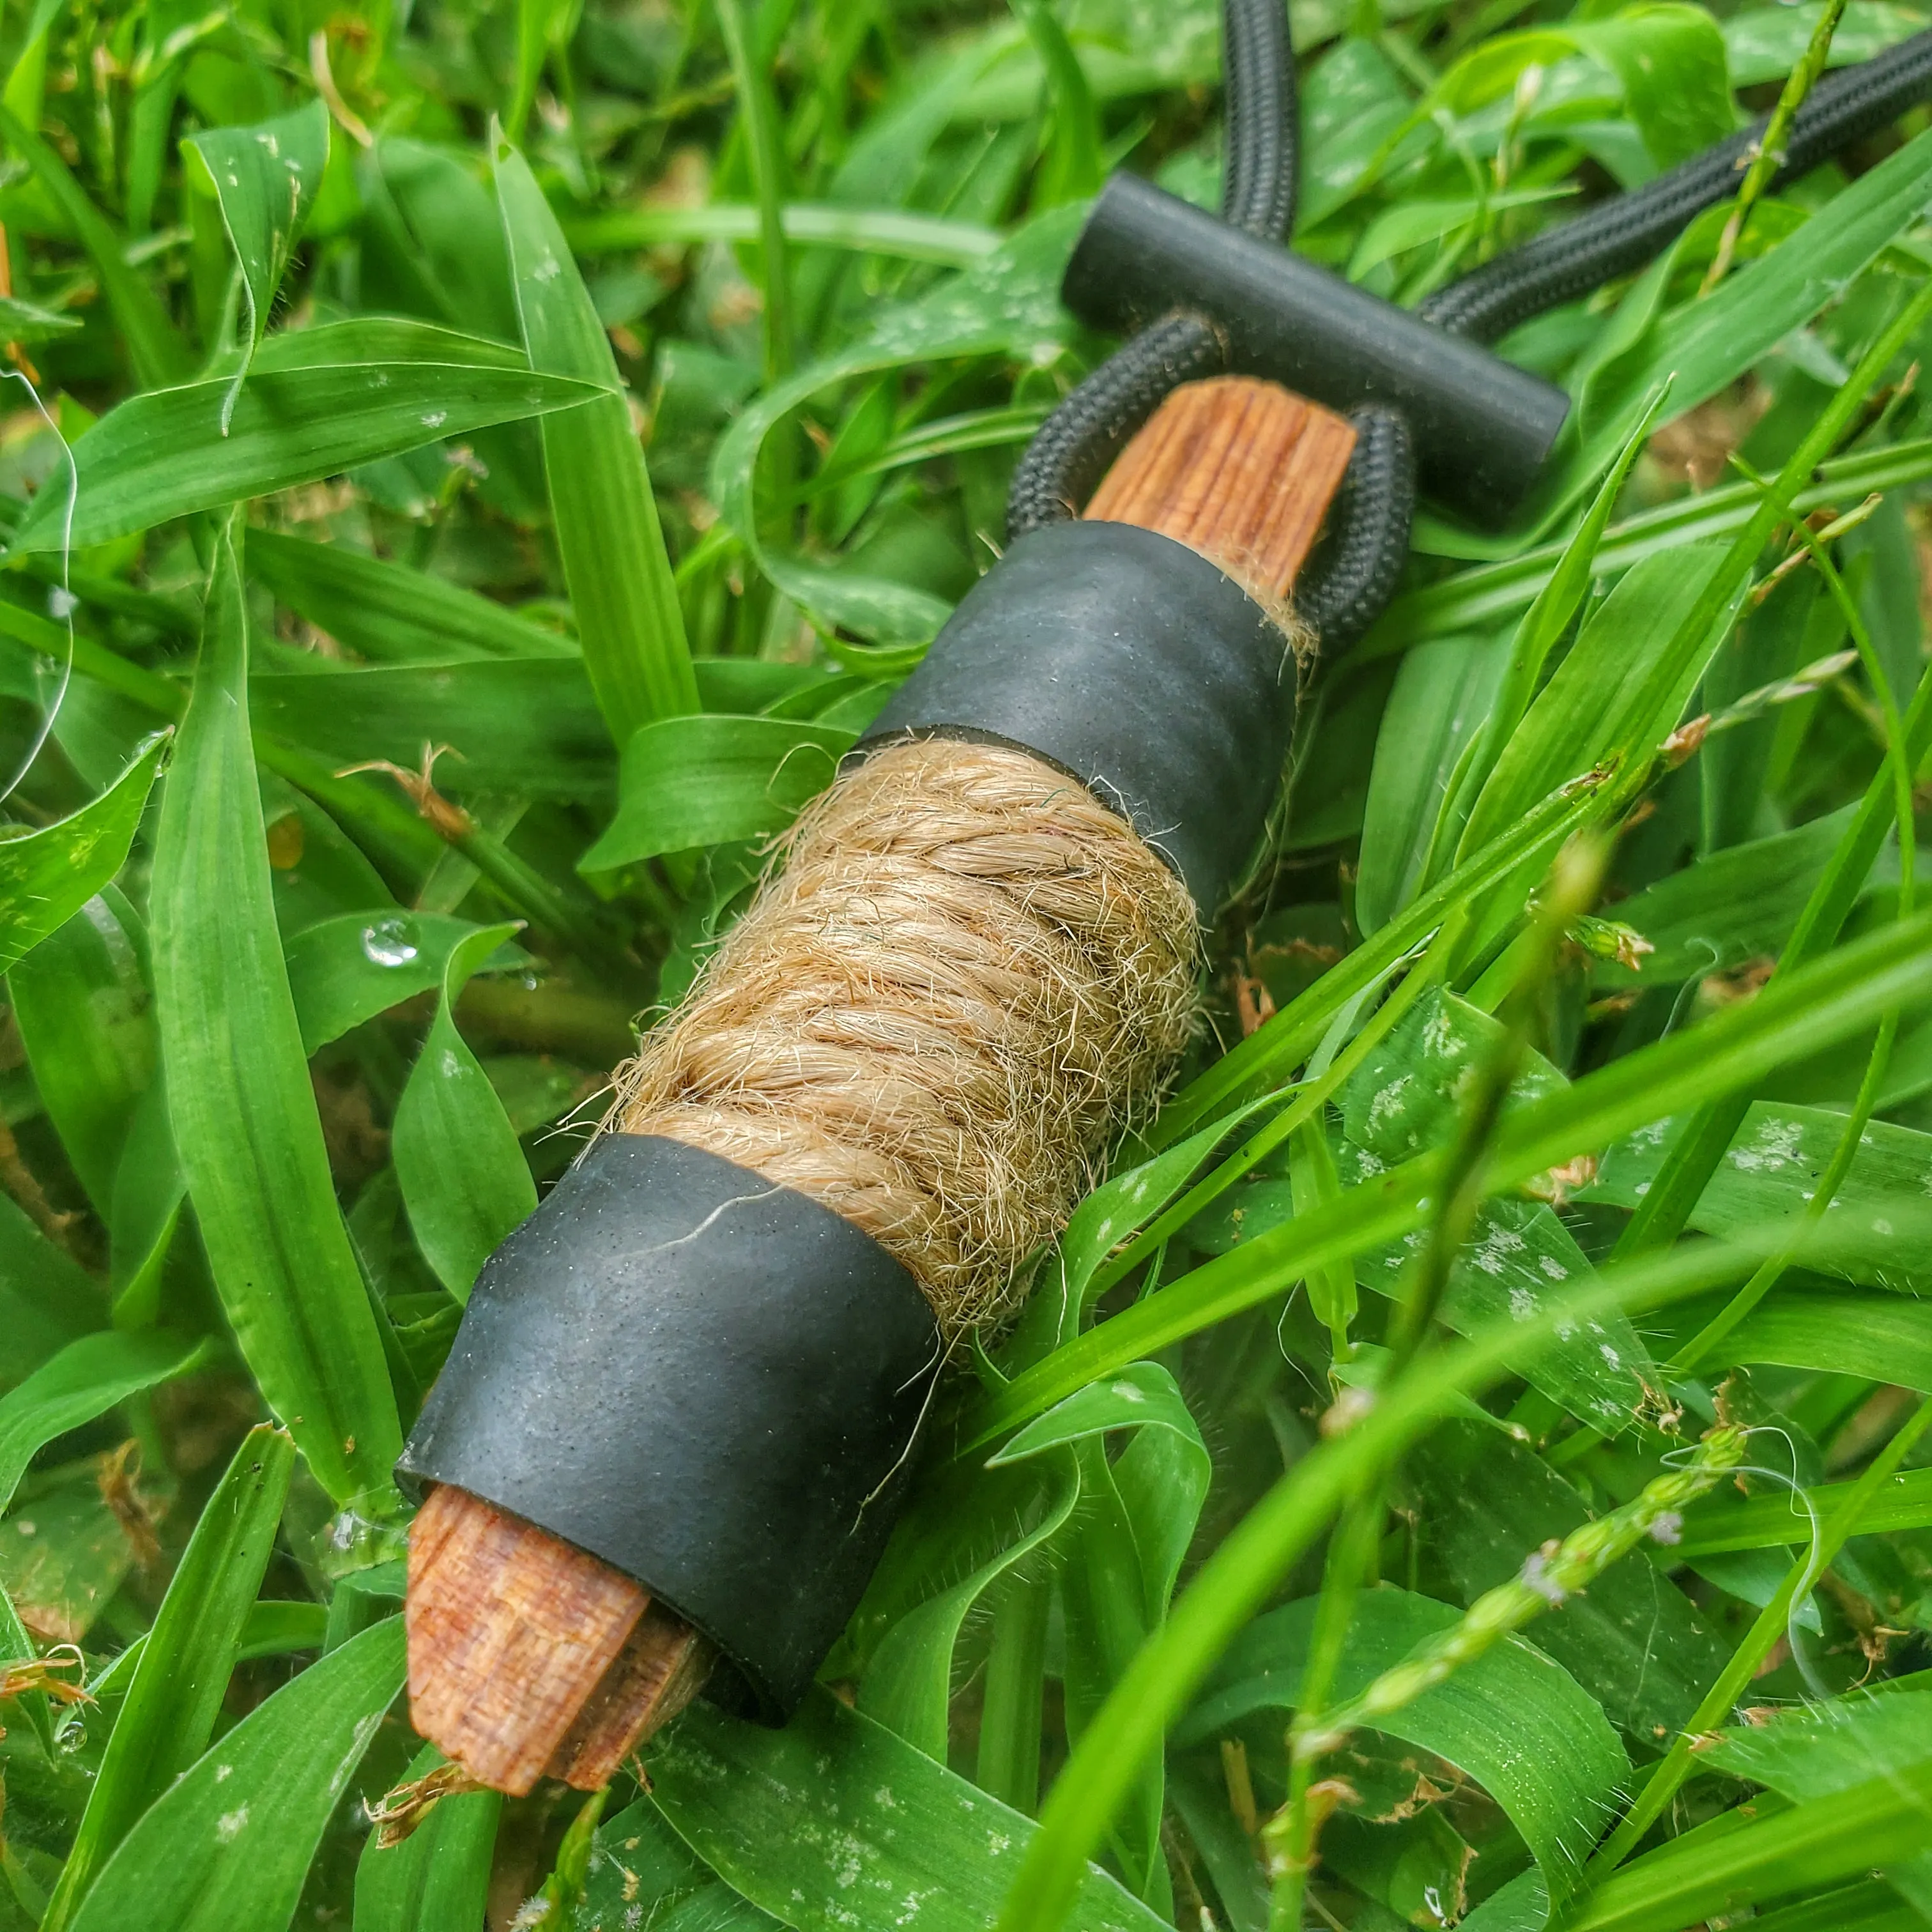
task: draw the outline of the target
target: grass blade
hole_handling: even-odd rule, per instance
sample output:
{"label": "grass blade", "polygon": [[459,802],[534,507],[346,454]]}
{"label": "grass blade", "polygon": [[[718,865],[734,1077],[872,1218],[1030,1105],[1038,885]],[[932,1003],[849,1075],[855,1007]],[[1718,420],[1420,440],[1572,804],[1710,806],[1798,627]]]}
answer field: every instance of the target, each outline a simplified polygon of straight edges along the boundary
{"label": "grass blade", "polygon": [[167,733],[148,738],[128,769],[109,790],[70,817],[36,832],[0,840],[0,971],[9,971],[38,944],[76,914],[116,876],[125,861],[167,745]]}
{"label": "grass blade", "polygon": [[[792,201],[779,208],[781,230],[788,242],[963,268],[972,266],[997,250],[1003,238],[998,230],[949,218],[896,208],[872,208]],[[760,238],[761,211],[754,204],[711,202],[701,206],[628,208],[564,222],[563,232],[573,250],[580,255],[621,254],[655,246],[714,241],[752,242]]]}
{"label": "grass blade", "polygon": [[1156,1145],[1166,1145],[1208,1116],[1270,1083],[1279,1084],[1318,1045],[1331,1022],[1352,1000],[1376,985],[1408,953],[1429,938],[1454,908],[1482,898],[1498,882],[1552,850],[1595,811],[1594,783],[1568,786],[1546,798],[1377,932],[1298,998],[1191,1082],[1163,1108],[1148,1136]]}
{"label": "grass blade", "polygon": [[286,1420],[316,1478],[338,1502],[386,1489],[401,1438],[380,1341],[336,1202],[274,917],[263,820],[248,733],[246,688],[248,640],[236,518],[218,534],[196,688],[162,808],[152,889],[154,982],[174,1133],[215,1282],[244,1354],[272,1408]]}
{"label": "grass blade", "polygon": [[160,300],[138,272],[127,263],[125,240],[101,213],[55,150],[18,118],[11,100],[0,107],[0,136],[25,160],[42,187],[78,235],[90,256],[118,322],[137,378],[145,387],[160,387],[184,380],[192,365],[192,357]]}
{"label": "grass blade", "polygon": [[143,1646],[40,1932],[63,1932],[96,1876],[137,1820],[206,1748],[238,1655],[250,1610],[274,1547],[296,1461],[292,1438],[266,1424],[250,1431],[202,1512]]}
{"label": "grass blade", "polygon": [[[860,1924],[889,1922],[916,1898],[920,1924],[930,1932],[986,1932],[1004,1885],[1036,1834],[1036,1827],[892,1734],[818,1690],[785,1730],[770,1730],[696,1703],[648,1754],[654,1798],[681,1838],[754,1904],[808,1927],[841,1924],[854,1909]],[[1070,1878],[1066,1923],[1077,1932],[1153,1932],[1166,1922],[1102,1872],[1082,1864]],[[895,1800],[890,1810],[875,1799],[883,1790]]]}
{"label": "grass blade", "polygon": [[388,1706],[402,1686],[405,1666],[402,1618],[393,1616],[362,1632],[268,1699],[196,1761],[140,1819],[109,1861],[71,1923],[76,1932],[227,1932],[286,1926],[293,1916],[310,1862],[327,1822]]}
{"label": "grass blade", "polygon": [[[496,1792],[472,1790],[440,1798],[423,1822],[401,1844],[385,1847],[373,1832],[365,1845],[356,1869],[352,1932],[472,1932],[484,1919],[496,1835],[503,1801]],[[405,1783],[424,1778],[446,1760],[432,1748],[425,1748],[408,1766]]]}
{"label": "grass blade", "polygon": [[557,222],[523,157],[500,139],[496,148],[496,188],[514,268],[520,313],[532,368],[602,392],[570,416],[544,423],[544,454],[556,539],[577,618],[585,666],[613,738],[621,748],[642,724],[700,709],[682,614],[644,458],[609,345]]}
{"label": "grass blade", "polygon": [[226,378],[157,391],[124,401],[73,446],[78,484],[70,531],[64,533],[57,491],[42,492],[15,533],[10,550],[13,555],[104,542],[179,517],[316,480],[472,429],[576,406],[592,393],[586,386],[534,372],[467,363],[345,362],[292,369],[264,368],[260,358],[237,394]]}
{"label": "grass blade", "polygon": [[248,560],[250,578],[266,584],[278,601],[365,658],[382,663],[439,663],[488,656],[574,658],[578,652],[570,640],[444,578],[340,547],[254,530],[248,539]]}
{"label": "grass blade", "polygon": [[187,1372],[205,1357],[207,1346],[197,1339],[149,1330],[134,1335],[109,1332],[83,1336],[70,1343],[0,1400],[0,1509],[5,1508],[34,1455],[50,1441],[107,1412],[130,1396]]}
{"label": "grass blade", "polygon": [[213,129],[191,137],[188,145],[197,152],[213,187],[240,272],[248,314],[248,329],[230,392],[230,406],[266,330],[275,296],[321,182],[328,155],[329,121],[327,107],[319,98],[296,112],[253,127]]}
{"label": "grass blade", "polygon": [[784,718],[707,716],[661,720],[635,733],[623,752],[619,812],[610,826],[579,863],[586,872],[620,867],[656,855],[724,842],[766,836],[784,829],[806,802],[828,784],[857,734],[852,730]]}
{"label": "grass blade", "polygon": [[1662,1257],[1604,1277],[1590,1290],[1565,1298],[1521,1329],[1426,1354],[1347,1432],[1322,1444],[1283,1475],[1204,1564],[1162,1628],[1144,1645],[1075,1751],[1050,1796],[1024,1868],[1006,1894],[998,1932],[1051,1932],[1064,1923],[1082,1869],[1144,1762],[1204,1681],[1209,1670],[1348,1496],[1358,1490],[1463,1395],[1483,1388],[1522,1339],[1611,1308],[1634,1313],[1742,1272],[1738,1258],[1710,1250]]}
{"label": "grass blade", "polygon": [[[1484,1165],[1482,1192],[1497,1194],[1706,1096],[1752,1084],[1772,1067],[1852,1035],[1888,1010],[1932,994],[1932,914],[1925,914],[1846,946],[1802,973],[1774,981],[1757,999],[1614,1062],[1564,1089],[1507,1114]],[[1421,1226],[1444,1160],[1439,1152],[1419,1156],[1341,1195],[1331,1205],[1274,1229],[1153,1294],[1005,1384],[971,1416],[964,1448],[988,1443],[1095,1379],[1278,1294],[1312,1269],[1397,1239]]]}
{"label": "grass blade", "polygon": [[1822,1887],[1922,1854],[1927,1848],[1925,1816],[1932,1807],[1932,1762],[1910,1766],[1732,1831],[1691,1832],[1606,1880],[1588,1908],[1570,1924],[1569,1932],[1672,1932],[1702,1919],[1738,1913],[1759,1901]]}
{"label": "grass blade", "polygon": [[442,1283],[460,1300],[466,1301],[477,1274],[498,1244],[537,1208],[536,1190],[514,1131],[484,1070],[456,1028],[453,1010],[464,985],[482,963],[520,928],[510,924],[482,928],[459,941],[449,952],[435,1017],[396,1109],[392,1150],[405,1204],[420,1249]]}

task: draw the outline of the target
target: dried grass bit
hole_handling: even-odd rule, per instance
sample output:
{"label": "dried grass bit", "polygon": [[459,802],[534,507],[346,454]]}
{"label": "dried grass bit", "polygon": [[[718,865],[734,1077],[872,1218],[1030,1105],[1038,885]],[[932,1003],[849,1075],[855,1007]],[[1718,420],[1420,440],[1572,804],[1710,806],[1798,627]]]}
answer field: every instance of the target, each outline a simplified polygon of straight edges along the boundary
{"label": "dried grass bit", "polygon": [[386,1850],[404,1841],[424,1822],[436,1804],[446,1798],[489,1789],[458,1763],[450,1762],[438,1766],[422,1777],[394,1786],[366,1808],[378,1847]]}
{"label": "dried grass bit", "polygon": [[[0,1664],[0,1702],[14,1699],[29,1693],[39,1692],[65,1706],[92,1704],[96,1701],[85,1688],[86,1661],[76,1644],[64,1643],[56,1646],[44,1658],[13,1660]],[[72,1680],[64,1673],[74,1672]]]}
{"label": "dried grass bit", "polygon": [[144,1570],[151,1569],[160,1561],[162,1550],[156,1532],[160,1513],[137,1486],[142,1471],[142,1448],[138,1438],[130,1438],[116,1450],[101,1455],[96,1466],[96,1484],[100,1496],[127,1537],[136,1566]]}
{"label": "dried grass bit", "polygon": [[915,1276],[950,1341],[1009,1315],[1022,1264],[1055,1234],[1094,1179],[1096,1159],[1124,1128],[1152,1109],[1192,1025],[1200,942],[1195,908],[1177,876],[1129,826],[1072,779],[1017,749],[935,740],[889,746],[843,776],[799,820],[760,897],[715,955],[686,1001],[620,1072],[607,1127],[685,1141],[818,1199],[878,1240]]}
{"label": "dried grass bit", "polygon": [[1709,713],[1702,713],[1676,728],[1670,734],[1660,748],[1666,770],[1675,770],[1700,749],[1712,722]]}
{"label": "dried grass bit", "polygon": [[388,760],[370,760],[347,766],[334,772],[338,778],[368,772],[381,772],[392,778],[408,796],[422,818],[446,841],[454,843],[467,836],[476,830],[475,822],[464,809],[436,790],[434,781],[434,765],[445,754],[463,755],[452,746],[424,744],[420,767],[413,772]]}

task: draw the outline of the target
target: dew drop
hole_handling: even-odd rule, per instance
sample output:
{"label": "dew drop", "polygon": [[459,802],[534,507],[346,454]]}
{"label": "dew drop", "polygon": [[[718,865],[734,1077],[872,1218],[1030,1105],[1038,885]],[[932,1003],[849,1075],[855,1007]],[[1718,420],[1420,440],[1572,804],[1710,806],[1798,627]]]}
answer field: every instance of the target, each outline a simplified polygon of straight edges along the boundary
{"label": "dew drop", "polygon": [[388,917],[364,928],[361,938],[364,952],[370,962],[382,967],[398,967],[407,964],[418,956],[418,948],[409,937],[409,928],[403,919]]}

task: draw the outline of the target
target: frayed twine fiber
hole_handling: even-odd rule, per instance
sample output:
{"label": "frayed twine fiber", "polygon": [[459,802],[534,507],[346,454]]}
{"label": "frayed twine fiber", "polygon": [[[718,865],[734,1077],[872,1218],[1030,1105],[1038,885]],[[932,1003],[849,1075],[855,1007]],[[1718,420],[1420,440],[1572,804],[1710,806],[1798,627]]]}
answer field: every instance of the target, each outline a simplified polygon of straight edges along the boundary
{"label": "frayed twine fiber", "polygon": [[947,1340],[1002,1319],[1018,1298],[1016,1273],[1060,1227],[1094,1178],[1095,1159],[1124,1126],[1150,1108],[1190,1034],[1199,944],[1196,910],[1183,884],[1133,830],[1072,780],[1022,752],[934,739],[889,746],[844,774],[800,819],[775,874],[706,966],[690,996],[620,1072],[608,1125],[699,1146],[819,1201],[872,1235],[910,1270],[929,1300]]}

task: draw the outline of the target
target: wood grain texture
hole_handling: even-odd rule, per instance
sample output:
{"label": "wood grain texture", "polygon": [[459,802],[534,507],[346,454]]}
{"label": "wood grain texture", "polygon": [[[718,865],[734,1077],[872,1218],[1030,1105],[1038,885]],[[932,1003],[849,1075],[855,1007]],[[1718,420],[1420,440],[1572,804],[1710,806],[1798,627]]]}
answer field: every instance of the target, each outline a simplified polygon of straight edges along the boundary
{"label": "wood grain texture", "polygon": [[653,1600],[632,1628],[621,1650],[548,1762],[547,1774],[584,1790],[596,1790],[606,1784],[644,1738],[674,1716],[703,1688],[716,1655],[708,1641],[665,1607]]}
{"label": "wood grain texture", "polygon": [[406,1613],[411,1718],[416,1731],[482,1782],[513,1796],[528,1792],[556,1758],[572,1782],[608,1757],[614,1769],[654,1714],[652,1688],[664,1688],[688,1646],[661,1657],[667,1614],[648,1620],[651,1642],[633,1643],[650,1600],[638,1584],[590,1556],[466,1492],[445,1486],[432,1490],[411,1528]]}
{"label": "wood grain texture", "polygon": [[1171,394],[1118,458],[1083,513],[1087,519],[1132,524],[1172,537],[1212,560],[1268,608],[1280,604],[1316,539],[1354,446],[1355,433],[1346,420],[1270,381],[1231,376],[1185,385]]}

